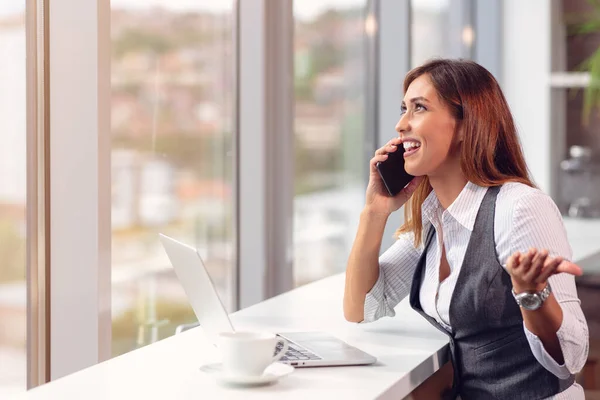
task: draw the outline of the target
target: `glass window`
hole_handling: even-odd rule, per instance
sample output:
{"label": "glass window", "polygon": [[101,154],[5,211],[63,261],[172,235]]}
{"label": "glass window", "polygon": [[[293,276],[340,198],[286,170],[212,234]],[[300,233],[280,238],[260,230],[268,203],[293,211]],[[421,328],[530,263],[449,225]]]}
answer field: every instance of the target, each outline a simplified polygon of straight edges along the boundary
{"label": "glass window", "polygon": [[[545,96],[550,95],[550,132],[536,132],[536,137],[546,134],[550,143],[551,156],[550,163],[554,198],[563,215],[563,219],[573,254],[573,259],[583,268],[583,275],[575,279],[582,310],[589,327],[589,364],[594,363],[600,353],[600,315],[598,311],[600,292],[598,283],[600,275],[600,100],[596,90],[588,93],[589,85],[593,87],[598,78],[598,66],[585,63],[592,58],[598,64],[598,58],[595,54],[600,47],[600,33],[598,29],[598,2],[582,0],[564,0],[550,3],[552,7],[552,19],[550,36],[552,73],[549,80],[552,90],[539,93],[524,93],[527,97],[534,95],[537,101],[546,101]],[[586,394],[598,389],[593,378],[598,376],[598,367],[589,380],[584,380],[583,384]],[[577,34],[582,24],[593,30]]]}
{"label": "glass window", "polygon": [[26,49],[25,0],[14,0],[0,3],[0,209],[0,398],[8,398],[27,389],[27,301],[26,278],[26,94]]}
{"label": "glass window", "polygon": [[[582,238],[577,242],[571,240],[575,258],[582,254],[588,256],[594,254],[584,265],[584,272],[588,273],[587,265],[592,265],[592,272],[597,273],[600,269],[600,243],[591,244],[593,236],[587,230],[597,232],[600,224],[600,109],[597,97],[588,98],[584,90],[589,79],[589,69],[585,63],[600,46],[600,36],[597,31],[586,33],[575,33],[578,25],[590,20],[597,21],[594,12],[595,7],[584,0],[564,1],[554,4],[558,23],[553,25],[552,40],[553,74],[552,72],[551,111],[552,143],[555,148],[553,164],[559,166],[559,172],[554,178],[555,200],[563,214],[568,231],[571,226],[582,226],[576,230],[591,239]],[[589,115],[586,111],[586,103],[590,106]],[[585,100],[592,100],[589,104]]]}
{"label": "glass window", "polygon": [[178,325],[197,321],[159,240],[160,232],[197,247],[226,307],[231,310],[234,304],[234,277],[232,163],[231,147],[234,111],[234,84],[235,52],[233,36],[234,1],[199,0],[192,2],[113,0],[111,5],[112,55],[112,353],[118,355],[173,334]]}
{"label": "glass window", "polygon": [[360,211],[363,207],[368,167],[363,151],[365,140],[365,76],[366,64],[365,37],[366,1],[353,0],[341,1],[294,1],[295,30],[294,35],[294,74],[295,102],[294,147],[295,151],[294,202],[294,279],[297,286],[343,271],[354,239]]}
{"label": "glass window", "polygon": [[411,1],[411,67],[419,66],[429,59],[435,57],[448,57],[452,56],[450,47],[451,43],[450,26],[449,0],[430,0],[426,1]]}

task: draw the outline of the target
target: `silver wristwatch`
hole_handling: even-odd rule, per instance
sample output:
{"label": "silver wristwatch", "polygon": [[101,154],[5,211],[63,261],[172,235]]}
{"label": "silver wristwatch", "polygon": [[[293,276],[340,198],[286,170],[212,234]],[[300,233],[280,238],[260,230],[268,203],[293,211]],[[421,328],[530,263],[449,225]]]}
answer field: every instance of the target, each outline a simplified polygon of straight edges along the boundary
{"label": "silver wristwatch", "polygon": [[544,301],[548,298],[551,292],[551,288],[548,282],[545,288],[539,292],[535,293],[524,292],[516,295],[513,288],[512,293],[518,305],[523,308],[531,311],[539,309],[542,305]]}

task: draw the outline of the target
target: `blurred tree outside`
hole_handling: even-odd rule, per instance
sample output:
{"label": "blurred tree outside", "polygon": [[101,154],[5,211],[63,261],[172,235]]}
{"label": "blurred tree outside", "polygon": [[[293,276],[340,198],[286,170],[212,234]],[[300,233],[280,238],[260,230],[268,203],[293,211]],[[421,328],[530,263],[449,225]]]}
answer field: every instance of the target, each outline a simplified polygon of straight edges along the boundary
{"label": "blurred tree outside", "polygon": [[297,142],[294,147],[295,157],[294,184],[295,187],[294,192],[298,195],[311,193],[317,191],[332,189],[337,186],[333,175],[326,179],[322,179],[327,176],[322,171],[330,171],[337,170],[340,163],[340,153],[336,150],[330,150],[318,151],[304,147]]}
{"label": "blurred tree outside", "polygon": [[154,143],[148,139],[150,135],[141,135],[137,137],[133,137],[126,134],[120,134],[113,137],[113,148],[132,149],[142,153],[155,154],[161,155],[168,159],[175,167],[193,170],[197,177],[203,179],[224,179],[232,174],[232,163],[224,162],[222,170],[214,168],[212,164],[215,149],[224,148],[231,148],[232,135],[226,132],[213,136],[202,136],[185,133],[171,133],[159,136]]}
{"label": "blurred tree outside", "polygon": [[347,115],[343,122],[342,129],[342,156],[340,169],[346,172],[347,178],[353,181],[361,181],[367,179],[368,173],[368,163],[364,163],[363,145],[363,133],[365,129],[364,113],[358,112]]}
{"label": "blurred tree outside", "polygon": [[171,29],[167,31],[156,31],[143,28],[130,28],[121,33],[117,38],[113,39],[112,51],[115,58],[119,59],[127,54],[144,52],[156,55],[160,55],[165,54],[176,49],[191,46],[202,46],[203,43],[208,43],[213,39],[209,36],[192,27],[188,26],[181,27],[176,24],[172,24]]}
{"label": "blurred tree outside", "polygon": [[[344,27],[351,21],[358,21],[364,19],[364,8],[358,7],[354,9],[344,10],[329,9],[310,21],[297,21],[296,31],[298,47],[296,48],[294,65],[295,69],[294,79],[295,99],[297,103],[311,103],[317,106],[335,104],[344,108],[343,114],[339,117],[332,115],[332,119],[339,119],[341,148],[310,149],[303,147],[300,141],[296,141],[294,150],[295,156],[295,171],[294,175],[295,193],[299,195],[341,187],[348,184],[347,180],[361,179],[364,172],[362,149],[362,135],[365,127],[362,112],[363,98],[363,87],[358,83],[348,82],[342,91],[331,92],[317,102],[315,91],[319,78],[328,74],[337,74],[341,71],[346,71],[348,60],[360,59],[364,44],[360,35],[358,40],[349,42],[342,38]],[[301,121],[302,115],[296,115],[297,121]]]}
{"label": "blurred tree outside", "polygon": [[164,54],[173,49],[173,43],[169,40],[164,35],[137,29],[131,29],[124,32],[120,37],[113,41],[113,55],[118,59],[129,53],[142,52],[147,52],[153,54]]}
{"label": "blurred tree outside", "polygon": [[[112,320],[112,355],[113,357],[126,353],[135,348],[140,348],[152,343],[149,342],[149,327],[145,327],[142,333],[144,334],[143,343],[138,343],[140,331],[140,326],[146,322],[144,313],[137,308],[133,308],[128,310]],[[188,304],[181,303],[159,298],[155,304],[157,321],[165,321],[165,323],[158,328],[158,340],[172,336],[179,325],[195,322],[196,318],[191,308]]]}

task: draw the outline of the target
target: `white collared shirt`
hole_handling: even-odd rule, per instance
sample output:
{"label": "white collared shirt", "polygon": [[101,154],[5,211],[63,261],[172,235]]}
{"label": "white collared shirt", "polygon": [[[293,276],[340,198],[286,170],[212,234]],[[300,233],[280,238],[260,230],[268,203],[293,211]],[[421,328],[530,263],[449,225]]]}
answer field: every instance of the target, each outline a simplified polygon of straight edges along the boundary
{"label": "white collared shirt", "polygon": [[[449,304],[457,281],[478,210],[487,189],[469,182],[447,210],[443,209],[433,191],[422,205],[423,232],[427,232],[432,223],[436,231],[436,237],[427,252],[424,277],[420,292],[420,301],[424,312],[450,331]],[[560,213],[552,199],[539,190],[520,183],[507,183],[501,187],[496,202],[494,229],[496,250],[500,264],[505,268],[508,257],[517,251],[526,252],[529,248],[548,249],[550,256],[559,256],[571,261],[572,254]],[[540,339],[523,325],[524,330],[533,354],[540,364],[559,378],[564,378],[581,370],[587,358],[588,350],[588,327],[577,296],[574,277],[565,273],[548,278],[554,294],[563,311],[563,322],[557,333],[565,362],[561,366],[546,352]],[[402,235],[379,259],[380,269],[379,278],[366,297],[364,311],[364,322],[371,322],[383,316],[395,316],[394,307],[409,294],[414,272],[424,247],[415,248],[412,233]],[[551,398],[556,400],[583,399],[584,395],[580,385],[575,385]],[[439,275],[442,241],[451,274],[440,284]]]}

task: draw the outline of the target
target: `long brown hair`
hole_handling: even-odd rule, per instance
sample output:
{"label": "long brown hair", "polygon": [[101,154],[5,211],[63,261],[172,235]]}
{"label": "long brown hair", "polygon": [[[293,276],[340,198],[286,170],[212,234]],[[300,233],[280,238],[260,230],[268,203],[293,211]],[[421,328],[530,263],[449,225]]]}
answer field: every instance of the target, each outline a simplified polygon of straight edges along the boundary
{"label": "long brown hair", "polygon": [[[404,93],[413,81],[422,75],[428,75],[441,101],[447,105],[463,131],[463,138],[460,163],[462,171],[468,181],[484,187],[497,186],[509,182],[520,182],[530,186],[534,186],[530,178],[516,130],[513,118],[505,98],[498,83],[491,73],[477,63],[466,60],[434,59],[410,71],[404,79]],[[428,177],[424,178],[405,206],[405,223],[396,233],[415,232],[415,248],[421,244],[423,232],[421,206],[432,190]]]}

